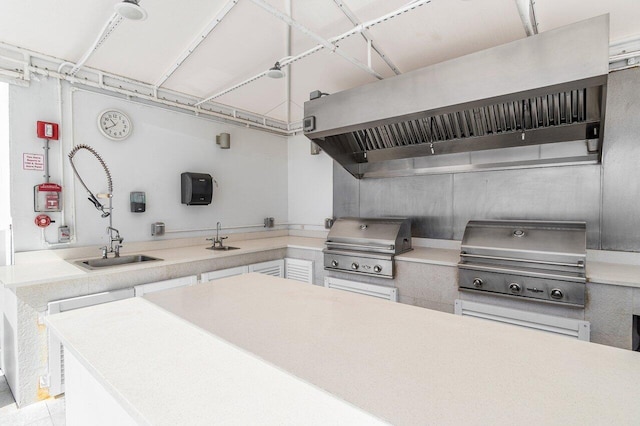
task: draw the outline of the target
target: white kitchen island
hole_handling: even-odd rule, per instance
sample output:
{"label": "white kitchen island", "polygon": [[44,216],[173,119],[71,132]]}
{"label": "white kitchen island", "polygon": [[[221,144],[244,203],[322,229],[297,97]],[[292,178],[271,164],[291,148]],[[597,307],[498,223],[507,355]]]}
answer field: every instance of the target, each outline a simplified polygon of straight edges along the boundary
{"label": "white kitchen island", "polygon": [[98,388],[138,424],[210,424],[217,423],[256,424],[371,424],[380,420],[400,424],[639,424],[640,406],[637,402],[640,379],[640,353],[574,340],[564,337],[405,305],[257,274],[249,274],[191,287],[170,290],[148,296],[148,300],[130,299],[51,316],[46,320],[65,345],[74,371],[79,371],[90,384],[74,383],[74,372],[67,376],[67,409],[71,426],[77,409],[73,395],[87,396],[87,389]]}

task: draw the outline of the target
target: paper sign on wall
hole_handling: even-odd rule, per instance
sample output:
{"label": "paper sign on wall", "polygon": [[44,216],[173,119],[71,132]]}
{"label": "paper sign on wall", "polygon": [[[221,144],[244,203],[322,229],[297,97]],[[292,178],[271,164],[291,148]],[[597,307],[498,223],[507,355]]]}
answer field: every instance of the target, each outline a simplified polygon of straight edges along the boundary
{"label": "paper sign on wall", "polygon": [[35,154],[23,153],[23,170],[31,170],[44,171],[44,154]]}

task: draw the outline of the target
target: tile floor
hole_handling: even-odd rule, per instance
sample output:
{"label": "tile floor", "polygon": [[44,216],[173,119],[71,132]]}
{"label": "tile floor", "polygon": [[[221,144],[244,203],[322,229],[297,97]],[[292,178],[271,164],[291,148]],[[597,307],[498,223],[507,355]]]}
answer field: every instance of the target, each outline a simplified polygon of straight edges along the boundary
{"label": "tile floor", "polygon": [[4,374],[0,370],[0,425],[5,426],[65,426],[65,406],[64,397],[56,398],[52,398],[18,409],[16,405],[12,394],[7,384]]}

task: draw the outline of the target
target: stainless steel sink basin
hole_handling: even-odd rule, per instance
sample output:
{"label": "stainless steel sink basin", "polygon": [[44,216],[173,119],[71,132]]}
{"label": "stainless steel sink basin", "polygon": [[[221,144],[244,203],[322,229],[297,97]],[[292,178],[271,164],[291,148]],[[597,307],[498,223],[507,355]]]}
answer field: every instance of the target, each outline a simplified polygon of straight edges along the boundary
{"label": "stainless steel sink basin", "polygon": [[207,249],[217,251],[227,251],[232,250],[239,249],[239,247],[225,246],[217,246],[213,247],[213,246],[211,247],[207,247]]}
{"label": "stainless steel sink basin", "polygon": [[92,270],[97,269],[140,263],[154,261],[160,261],[164,259],[161,259],[145,255],[137,254],[139,255],[129,255],[104,259],[102,258],[89,259],[75,262],[78,265],[84,268]]}

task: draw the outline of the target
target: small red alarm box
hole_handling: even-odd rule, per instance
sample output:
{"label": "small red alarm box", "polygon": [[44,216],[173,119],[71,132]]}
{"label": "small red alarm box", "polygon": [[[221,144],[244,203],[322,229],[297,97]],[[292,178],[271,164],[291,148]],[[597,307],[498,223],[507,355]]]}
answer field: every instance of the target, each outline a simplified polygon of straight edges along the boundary
{"label": "small red alarm box", "polygon": [[58,129],[58,124],[54,123],[50,123],[41,121],[37,121],[37,136],[40,138],[54,140],[58,140],[59,136]]}

